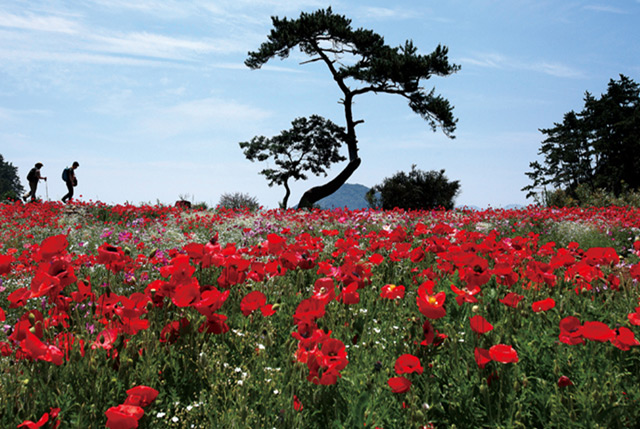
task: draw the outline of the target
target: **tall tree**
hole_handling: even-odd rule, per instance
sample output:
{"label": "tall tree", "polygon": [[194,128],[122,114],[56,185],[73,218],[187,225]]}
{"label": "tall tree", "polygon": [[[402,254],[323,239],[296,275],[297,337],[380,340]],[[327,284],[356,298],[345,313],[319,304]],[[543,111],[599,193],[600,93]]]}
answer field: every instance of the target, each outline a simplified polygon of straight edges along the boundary
{"label": "tall tree", "polygon": [[326,170],[331,164],[347,159],[339,153],[340,146],[344,143],[346,134],[345,129],[328,120],[316,115],[307,118],[298,118],[293,121],[291,129],[282,131],[280,135],[270,138],[262,136],[255,137],[249,142],[243,142],[239,144],[248,160],[255,161],[265,161],[272,157],[277,169],[271,168],[263,169],[260,173],[269,180],[269,186],[278,185],[283,185],[285,189],[285,195],[280,206],[286,209],[291,191],[289,187],[289,179],[298,180],[307,180],[306,172],[310,172],[317,176],[321,174],[327,175]]}
{"label": "tall tree", "polygon": [[550,185],[557,189],[562,189],[574,198],[578,185],[587,186],[590,190],[603,189],[617,196],[627,187],[633,189],[640,189],[640,86],[624,75],[620,75],[620,80],[610,80],[606,93],[599,98],[594,98],[589,92],[585,93],[583,110],[578,113],[572,111],[565,114],[562,123],[555,123],[553,128],[539,130],[548,137],[542,142],[539,152],[544,158],[542,162],[536,161],[530,163],[532,171],[525,173],[533,182],[521,190],[528,191],[527,197],[535,196],[537,190]]}
{"label": "tall tree", "polygon": [[18,199],[24,191],[24,189],[20,182],[17,171],[17,168],[9,162],[5,162],[3,157],[0,153],[0,199],[11,198]]}
{"label": "tall tree", "polygon": [[417,49],[409,39],[401,46],[393,48],[385,44],[383,37],[370,30],[351,28],[351,19],[333,13],[331,7],[311,13],[302,13],[298,19],[292,20],[285,18],[272,17],[273,27],[266,42],[256,51],[249,53],[245,64],[252,69],[257,69],[274,57],[287,58],[293,49],[297,47],[311,58],[306,63],[320,61],[324,63],[343,94],[341,102],[344,107],[346,126],[346,143],[350,161],[340,173],[326,184],[306,190],[297,206],[307,207],[336,191],[360,165],[355,127],[364,120],[354,120],[352,108],[354,97],[369,93],[382,93],[399,95],[407,99],[410,108],[428,122],[434,131],[439,126],[446,135],[453,138],[456,124],[449,101],[435,94],[435,90],[427,91],[420,86],[421,80],[426,80],[433,76],[447,76],[459,70],[459,66],[448,62],[448,49],[440,45],[429,55],[418,54]]}

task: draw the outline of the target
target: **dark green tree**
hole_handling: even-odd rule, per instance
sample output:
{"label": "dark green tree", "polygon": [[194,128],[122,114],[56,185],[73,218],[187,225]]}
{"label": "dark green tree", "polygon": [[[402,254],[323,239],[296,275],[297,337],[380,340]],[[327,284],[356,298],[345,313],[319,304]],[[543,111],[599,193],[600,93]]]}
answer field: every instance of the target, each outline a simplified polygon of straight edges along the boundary
{"label": "dark green tree", "polygon": [[366,195],[366,199],[371,207],[377,207],[387,210],[398,208],[409,210],[427,210],[439,208],[454,209],[454,200],[460,190],[460,181],[449,181],[444,174],[444,170],[427,172],[417,169],[414,164],[409,173],[399,172],[389,178],[385,178],[382,183],[371,188]]}
{"label": "dark green tree", "polygon": [[433,76],[447,76],[459,70],[459,66],[448,62],[448,49],[440,45],[429,55],[418,54],[417,49],[409,39],[404,45],[394,48],[385,44],[383,37],[370,30],[351,28],[351,19],[333,13],[330,7],[311,13],[302,13],[298,19],[292,20],[285,18],[272,17],[273,29],[257,51],[249,52],[245,65],[253,69],[257,69],[274,57],[287,58],[293,49],[297,47],[310,58],[307,62],[324,62],[343,95],[341,103],[344,107],[346,126],[346,143],[350,161],[340,173],[326,184],[307,190],[300,200],[298,207],[307,207],[338,190],[360,165],[355,127],[364,120],[354,120],[352,107],[355,96],[370,93],[377,94],[381,93],[400,95],[406,99],[411,109],[427,121],[434,130],[439,126],[447,136],[452,137],[456,124],[449,101],[435,94],[435,90],[427,91],[420,85],[422,80],[426,80]]}
{"label": "dark green tree", "polygon": [[576,190],[586,188],[593,192],[599,188],[616,196],[628,189],[640,189],[640,86],[624,75],[620,75],[620,80],[610,80],[606,93],[599,98],[593,97],[589,92],[585,93],[583,110],[578,113],[573,111],[566,113],[562,123],[555,123],[553,128],[539,130],[548,137],[542,142],[539,153],[544,158],[542,162],[536,161],[529,163],[532,171],[525,173],[533,182],[521,190],[528,191],[527,197],[536,196],[538,190],[551,186],[573,198],[577,198]]}
{"label": "dark green tree", "polygon": [[285,189],[285,195],[281,203],[281,207],[286,209],[291,192],[289,186],[289,180],[307,180],[307,171],[317,176],[322,174],[327,175],[326,170],[331,164],[347,159],[338,152],[346,139],[346,130],[329,120],[315,114],[308,118],[298,118],[293,121],[291,129],[282,131],[280,135],[270,138],[260,136],[252,138],[250,142],[243,142],[239,144],[248,160],[255,161],[265,161],[272,158],[276,167],[263,169],[260,173],[268,179],[270,187],[274,185],[283,185]]}
{"label": "dark green tree", "polygon": [[6,162],[0,153],[0,201],[8,198],[19,199],[20,195],[25,191],[21,183],[17,171],[17,167],[13,166],[11,162]]}

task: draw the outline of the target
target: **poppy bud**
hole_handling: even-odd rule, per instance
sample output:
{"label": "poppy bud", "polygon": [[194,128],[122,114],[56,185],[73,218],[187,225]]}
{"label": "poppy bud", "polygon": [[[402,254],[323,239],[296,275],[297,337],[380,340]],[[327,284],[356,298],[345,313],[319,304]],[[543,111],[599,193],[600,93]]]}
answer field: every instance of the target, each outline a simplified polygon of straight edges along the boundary
{"label": "poppy bud", "polygon": [[37,333],[36,332],[35,326],[34,328],[33,326],[29,328],[29,332],[33,334]]}
{"label": "poppy bud", "polygon": [[29,313],[28,318],[32,325],[35,322],[36,318],[34,313]]}
{"label": "poppy bud", "polygon": [[479,306],[478,305],[474,305],[472,308],[472,312],[474,313],[478,313],[479,309]]}
{"label": "poppy bud", "polygon": [[131,249],[127,246],[122,250],[124,250],[124,254],[128,256],[131,254]]}

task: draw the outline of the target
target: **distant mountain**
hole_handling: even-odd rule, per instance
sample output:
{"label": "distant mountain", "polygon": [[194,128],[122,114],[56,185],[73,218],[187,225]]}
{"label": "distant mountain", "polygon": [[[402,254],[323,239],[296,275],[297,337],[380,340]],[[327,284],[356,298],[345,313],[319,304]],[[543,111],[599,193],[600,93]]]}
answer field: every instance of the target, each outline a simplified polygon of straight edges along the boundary
{"label": "distant mountain", "polygon": [[336,192],[329,196],[318,201],[316,204],[323,209],[346,208],[353,210],[365,209],[369,208],[368,204],[365,198],[366,193],[369,191],[369,188],[360,184],[352,184],[344,183]]}
{"label": "distant mountain", "polygon": [[510,205],[506,205],[504,208],[508,210],[520,210],[524,208],[525,208],[525,206],[520,204],[508,204]]}

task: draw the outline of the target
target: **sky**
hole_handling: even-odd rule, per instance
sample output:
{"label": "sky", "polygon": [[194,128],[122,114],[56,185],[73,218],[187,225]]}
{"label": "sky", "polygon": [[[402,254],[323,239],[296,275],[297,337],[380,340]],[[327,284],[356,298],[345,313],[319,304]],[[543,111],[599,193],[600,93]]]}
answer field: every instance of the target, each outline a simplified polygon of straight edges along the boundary
{"label": "sky", "polygon": [[[353,27],[374,30],[395,48],[410,38],[421,54],[429,54],[439,44],[449,47],[449,61],[462,66],[456,74],[422,81],[422,85],[451,101],[458,122],[454,140],[430,128],[399,96],[366,94],[355,98],[354,117],[365,121],[356,128],[362,163],[347,182],[371,187],[400,171],[444,169],[447,179],[460,181],[461,190],[455,204],[486,208],[533,203],[521,189],[530,183],[525,175],[545,136],[538,131],[561,121],[566,112],[583,109],[585,91],[600,97],[609,82],[623,74],[640,83],[640,0],[400,0],[390,1],[249,0],[0,0],[0,155],[17,167],[25,189],[28,170],[37,162],[43,162],[42,174],[50,179],[38,187],[38,195],[55,201],[67,192],[60,176],[63,168],[78,160],[76,198],[113,203],[172,203],[181,198],[216,206],[222,194],[244,193],[255,198],[266,208],[277,208],[284,195],[283,187],[270,187],[260,172],[268,164],[247,160],[238,144],[260,135],[271,137],[290,127],[295,118],[318,114],[344,126],[341,93],[322,63],[303,64],[308,58],[297,50],[287,59],[274,58],[257,71],[243,65],[248,52],[257,50],[271,29],[271,16],[293,18],[331,5],[333,12],[351,18]],[[326,176],[291,183],[293,205],[307,188],[321,184],[340,172],[345,164],[334,164]]]}

